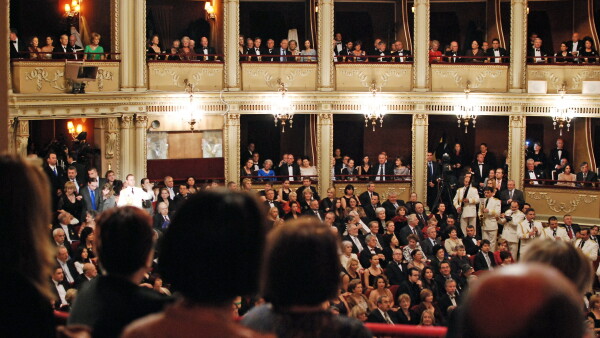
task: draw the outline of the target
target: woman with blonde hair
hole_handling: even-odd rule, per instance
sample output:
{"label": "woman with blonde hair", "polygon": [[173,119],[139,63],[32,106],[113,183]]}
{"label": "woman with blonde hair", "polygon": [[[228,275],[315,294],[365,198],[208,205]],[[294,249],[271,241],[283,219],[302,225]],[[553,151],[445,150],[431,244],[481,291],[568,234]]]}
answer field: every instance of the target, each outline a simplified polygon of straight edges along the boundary
{"label": "woman with blonde hair", "polygon": [[51,304],[54,298],[49,281],[55,261],[53,248],[48,235],[51,221],[51,200],[50,185],[46,176],[39,166],[12,155],[0,155],[0,184],[5,187],[14,187],[0,195],[0,217],[4,226],[0,227],[0,259],[3,263],[0,278],[0,297],[4,309],[8,309],[3,316],[0,333],[25,337],[51,337],[56,336],[54,319]]}
{"label": "woman with blonde hair", "polygon": [[101,35],[97,33],[93,32],[91,35],[91,44],[86,46],[84,51],[86,59],[89,60],[104,60],[105,58],[103,47],[99,45],[101,37]]}

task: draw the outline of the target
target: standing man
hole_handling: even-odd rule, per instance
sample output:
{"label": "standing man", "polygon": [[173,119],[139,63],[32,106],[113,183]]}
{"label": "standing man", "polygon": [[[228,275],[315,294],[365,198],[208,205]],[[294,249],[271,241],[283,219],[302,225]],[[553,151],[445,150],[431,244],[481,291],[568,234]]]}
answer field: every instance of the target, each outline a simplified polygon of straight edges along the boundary
{"label": "standing man", "polygon": [[543,237],[550,240],[563,240],[570,243],[570,239],[565,229],[561,227],[558,227],[558,221],[556,217],[552,216],[548,220],[548,227],[544,228],[544,232]]}
{"label": "standing man", "polygon": [[433,152],[429,151],[427,153],[427,204],[431,211],[437,194],[437,181],[441,175],[441,171],[439,166],[433,159]]}
{"label": "standing man", "polygon": [[551,167],[556,170],[560,170],[562,169],[561,162],[562,159],[566,159],[568,164],[569,162],[569,154],[568,150],[564,149],[564,141],[561,137],[556,140],[556,148],[555,148],[550,151],[550,155]]}
{"label": "standing man", "polygon": [[385,154],[381,153],[378,156],[378,162],[374,167],[373,169],[376,176],[375,177],[375,181],[382,181],[391,180],[391,178],[390,177],[386,177],[386,175],[393,175],[393,168],[391,164],[387,163],[387,159]]}
{"label": "standing man", "polygon": [[367,190],[359,195],[358,198],[361,204],[361,205],[366,206],[370,204],[373,196],[378,196],[379,198],[379,194],[375,191],[375,183],[371,182],[368,182],[366,188],[367,186]]}
{"label": "standing man", "polygon": [[519,248],[518,257],[521,257],[525,253],[527,248],[530,243],[541,236],[543,232],[543,228],[541,222],[535,220],[535,211],[532,207],[526,211],[526,219],[522,221],[519,225],[517,229],[517,235],[520,240],[520,244]]}
{"label": "standing man", "polygon": [[460,221],[462,233],[466,235],[467,225],[476,226],[476,219],[477,213],[476,206],[479,202],[479,196],[476,188],[471,186],[471,176],[464,176],[464,186],[458,189],[453,200],[453,204],[460,216]]}
{"label": "standing man", "polygon": [[144,191],[142,188],[135,187],[135,176],[129,173],[126,177],[126,186],[122,191],[121,189],[119,200],[117,204],[118,207],[127,206],[134,206],[142,209],[143,207],[142,201],[153,198],[153,191],[151,185],[148,190],[149,192]]}
{"label": "standing man", "polygon": [[504,225],[501,237],[507,241],[509,250],[513,258],[516,258],[518,253],[518,245],[519,239],[517,235],[517,229],[519,225],[525,218],[525,214],[520,210],[518,201],[512,201],[510,205],[510,209],[503,213],[500,217],[499,223]]}
{"label": "standing man", "polygon": [[98,181],[91,177],[88,180],[87,186],[82,188],[80,191],[80,193],[84,202],[84,206],[80,220],[84,220],[85,218],[86,211],[90,210],[99,211],[100,202],[102,199],[101,191],[98,186]]}
{"label": "standing man", "polygon": [[510,208],[513,201],[516,201],[519,205],[523,205],[525,202],[524,195],[522,191],[515,188],[515,180],[507,180],[507,189],[501,192],[500,195],[501,204],[501,208],[503,212]]}
{"label": "standing man", "polygon": [[498,232],[498,221],[501,213],[500,200],[494,197],[494,193],[493,188],[487,186],[484,190],[485,199],[482,200],[479,210],[479,216],[482,220],[482,239],[490,241],[490,248],[492,252],[496,250],[496,243]]}

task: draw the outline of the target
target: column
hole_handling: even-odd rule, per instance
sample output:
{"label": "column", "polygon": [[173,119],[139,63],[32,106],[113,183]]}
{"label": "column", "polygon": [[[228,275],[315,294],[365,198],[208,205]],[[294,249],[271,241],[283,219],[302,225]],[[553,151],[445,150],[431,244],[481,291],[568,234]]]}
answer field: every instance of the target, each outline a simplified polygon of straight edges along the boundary
{"label": "column", "polygon": [[29,137],[29,121],[25,120],[18,120],[16,124],[15,147],[16,151],[16,155],[27,157],[27,148]]}
{"label": "column", "polygon": [[116,52],[120,52],[121,65],[120,70],[122,91],[146,91],[145,80],[145,35],[146,31],[145,26],[146,17],[145,0],[113,0],[115,1],[112,5],[117,10],[112,12],[115,16],[114,20],[113,33],[114,44],[113,48]]}
{"label": "column", "polygon": [[122,176],[119,158],[120,158],[119,150],[119,119],[115,117],[109,117],[111,118],[95,119],[94,134],[95,139],[94,142],[100,149],[102,158],[100,171],[104,173],[109,170],[114,170],[118,178]]}
{"label": "column", "polygon": [[224,158],[225,178],[226,182],[232,181],[240,184],[240,116],[237,105],[230,105],[230,112],[225,115],[224,128],[224,133],[223,138],[225,143],[224,148]]}
{"label": "column", "polygon": [[225,60],[224,69],[224,78],[225,88],[230,91],[237,91],[241,90],[240,71],[238,52],[239,20],[239,0],[225,0],[224,9],[224,56]]}
{"label": "column", "polygon": [[333,149],[333,115],[329,112],[321,112],[317,118],[317,158],[318,168],[317,166],[319,181],[319,192],[320,196],[327,196],[327,189],[332,186],[331,167],[331,161]]}
{"label": "column", "polygon": [[415,10],[414,15],[414,68],[414,90],[417,91],[424,92],[429,90],[429,59],[428,52],[430,29],[430,20],[429,13],[430,9],[429,0],[415,0],[414,3]]}
{"label": "column", "polygon": [[332,91],[334,88],[334,66],[333,59],[334,55],[333,51],[332,42],[334,34],[334,4],[333,0],[319,0],[319,11],[317,14],[317,19],[318,23],[317,27],[318,33],[317,49],[318,57],[318,89],[321,91]]}
{"label": "column", "polygon": [[131,44],[133,47],[134,69],[135,69],[134,76],[134,87],[135,91],[147,91],[146,78],[146,20],[146,0],[134,0],[134,11],[133,30],[130,35],[131,40]]}
{"label": "column", "polygon": [[[509,118],[509,144],[507,157],[508,167],[508,178],[515,181],[517,189],[521,189],[524,178],[525,162],[525,157],[526,127],[526,117],[522,115],[511,115]],[[513,112],[520,111],[520,107],[513,107]]]}
{"label": "column", "polygon": [[521,93],[525,91],[526,65],[527,31],[527,0],[511,0],[511,11],[510,56],[509,83],[509,91],[515,93]]}
{"label": "column", "polygon": [[121,117],[120,142],[120,171],[119,176],[123,179],[129,174],[133,174],[132,160],[133,156],[132,149],[134,144],[135,144],[132,140],[133,115],[124,115]]}
{"label": "column", "polygon": [[[9,130],[10,127],[9,122],[9,114],[8,95],[10,79],[9,74],[10,68],[8,44],[6,43],[0,47],[0,79],[2,79],[0,82],[0,130]],[[2,27],[4,34],[7,34],[9,22],[9,2],[3,2],[0,3],[0,18],[2,18],[1,22],[3,22]],[[0,153],[13,151],[9,149],[9,133],[0,133]]]}
{"label": "column", "polygon": [[[412,127],[412,161],[413,165],[412,170],[412,191],[417,193],[418,199],[424,203],[426,202],[427,198],[426,193],[427,171],[426,158],[428,147],[428,115],[423,112],[420,112],[413,114]],[[421,107],[417,107],[417,110],[424,110],[425,106]]]}
{"label": "column", "polygon": [[16,123],[16,119],[9,119],[8,122],[8,134],[7,132],[8,144],[6,149],[4,149],[0,150],[0,152],[4,152],[4,151],[11,154],[14,154],[16,149],[15,140],[15,131],[17,126]]}
{"label": "column", "polygon": [[146,135],[148,122],[148,116],[139,114],[135,118],[135,142],[133,164],[133,173],[138,181],[142,178],[147,176],[147,139]]}

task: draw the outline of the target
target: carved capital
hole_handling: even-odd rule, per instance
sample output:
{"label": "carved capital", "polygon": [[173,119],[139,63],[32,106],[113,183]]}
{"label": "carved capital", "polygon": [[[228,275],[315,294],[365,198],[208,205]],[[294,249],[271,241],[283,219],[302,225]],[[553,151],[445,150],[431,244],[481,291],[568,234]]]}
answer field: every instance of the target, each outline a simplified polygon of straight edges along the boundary
{"label": "carved capital", "polygon": [[121,118],[121,128],[124,129],[128,129],[132,127],[133,116],[131,115],[123,115]]}
{"label": "carved capital", "polygon": [[108,118],[104,119],[104,127],[107,131],[114,132],[118,131],[119,127],[119,122],[118,118],[116,118],[110,117],[112,118]]}
{"label": "carved capital", "polygon": [[29,136],[29,121],[25,120],[19,120],[16,125],[16,136],[19,137],[23,137],[28,138]]}
{"label": "carved capital", "polygon": [[427,114],[419,113],[417,114],[413,114],[413,126],[427,126],[428,124],[428,116]]}
{"label": "carved capital", "polygon": [[136,115],[135,122],[136,129],[137,128],[141,128],[145,129],[147,128],[148,120],[148,116],[146,115]]}
{"label": "carved capital", "polygon": [[510,127],[513,128],[524,128],[525,126],[525,116],[519,115],[510,115],[509,118]]}

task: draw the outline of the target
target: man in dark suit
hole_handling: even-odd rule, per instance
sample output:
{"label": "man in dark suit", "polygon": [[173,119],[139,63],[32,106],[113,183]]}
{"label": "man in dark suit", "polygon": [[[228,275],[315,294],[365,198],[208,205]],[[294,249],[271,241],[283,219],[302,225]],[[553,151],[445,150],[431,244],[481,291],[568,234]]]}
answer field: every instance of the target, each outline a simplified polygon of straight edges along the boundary
{"label": "man in dark suit", "polygon": [[344,48],[342,40],[342,34],[340,33],[336,33],[334,36],[334,40],[333,47],[334,55],[339,55],[339,54]]}
{"label": "man in dark suit", "polygon": [[584,43],[583,41],[579,39],[579,35],[576,31],[572,34],[572,38],[570,42],[569,40],[567,43],[568,52],[569,52],[575,56],[579,56],[577,55],[585,48]]}
{"label": "man in dark suit", "polygon": [[457,41],[452,41],[450,44],[450,51],[445,52],[444,57],[445,55],[445,61],[451,63],[458,63],[463,62],[463,60],[460,55],[459,46]]}
{"label": "man in dark suit", "polygon": [[[97,186],[101,189],[107,181],[105,178],[99,177],[99,175],[96,167],[90,167],[87,171],[87,178],[91,178],[95,180],[97,182]],[[87,183],[87,179],[85,182]]]}
{"label": "man in dark suit", "polygon": [[421,231],[422,230],[427,227],[427,221],[428,217],[424,208],[424,204],[420,202],[416,202],[414,208],[414,213],[418,221],[418,227]]}
{"label": "man in dark suit", "polygon": [[60,37],[60,45],[55,48],[54,50],[53,59],[74,59],[75,57],[73,53],[73,50],[69,44],[69,38],[66,34],[62,34]]}
{"label": "man in dark suit", "polygon": [[353,56],[353,42],[351,41],[347,41],[344,48],[340,51],[337,54],[338,58],[337,59],[338,62],[345,62],[343,61],[349,62],[354,61],[354,59],[348,56]]}
{"label": "man in dark suit", "polygon": [[396,40],[394,43],[394,50],[391,54],[393,57],[393,61],[398,62],[408,62],[412,61],[411,52],[412,51],[403,48],[403,44],[400,40]]}
{"label": "man in dark suit", "polygon": [[279,217],[283,217],[285,213],[281,205],[281,203],[275,200],[275,191],[272,189],[270,189],[265,192],[265,196],[266,200],[265,199],[264,203],[267,208],[267,212],[273,207],[277,208],[279,215]]}
{"label": "man in dark suit", "polygon": [[[200,42],[200,46],[196,48],[195,49],[196,54],[198,54],[198,59],[202,61],[214,61],[215,59],[214,53],[215,55],[216,53],[215,48],[209,46],[209,42],[207,38],[207,37],[202,36]],[[202,56],[205,55],[207,56]]]}
{"label": "man in dark suit", "polygon": [[493,255],[490,251],[490,241],[485,239],[481,241],[480,250],[475,256],[474,263],[474,267],[475,271],[484,270],[492,270],[496,265],[495,260]]}
{"label": "man in dark suit", "polygon": [[418,269],[414,268],[408,268],[408,279],[401,283],[397,293],[398,295],[406,293],[410,296],[411,300],[411,304],[412,306],[420,304],[421,302],[420,296],[421,288],[420,274]]}
{"label": "man in dark suit", "polygon": [[246,163],[248,159],[252,158],[253,155],[255,151],[255,144],[253,143],[249,143],[247,147],[241,150],[241,156],[240,156],[242,164],[244,164]]}
{"label": "man in dark suit", "polygon": [[449,316],[448,315],[448,307],[452,306],[456,307],[460,305],[462,300],[461,297],[462,294],[458,294],[456,291],[458,283],[454,280],[450,279],[445,281],[445,291],[443,295],[438,299],[438,304],[441,310],[445,317]]}
{"label": "man in dark suit", "polygon": [[313,195],[313,199],[318,200],[320,200],[320,197],[315,187],[311,185],[312,183],[310,177],[306,177],[302,178],[302,186],[299,187],[296,191],[299,200],[302,199],[304,190],[306,189],[310,189],[311,190]]}
{"label": "man in dark suit", "polygon": [[312,200],[310,203],[310,208],[302,213],[303,216],[315,217],[316,218],[320,220],[318,221],[324,221],[324,216],[323,212],[319,209],[319,204],[318,200]]}
{"label": "man in dark suit", "polygon": [[379,255],[379,262],[381,267],[385,269],[385,258],[382,250],[377,247],[377,237],[373,234],[368,234],[365,239],[366,246],[363,251],[361,251],[358,258],[362,266],[366,268],[372,264],[370,262],[373,255]]}
{"label": "man in dark suit", "polygon": [[69,256],[68,251],[65,247],[59,247],[57,251],[56,260],[57,265],[61,267],[65,276],[64,280],[70,284],[68,285],[74,285],[75,279],[79,274],[75,267],[74,262]]}
{"label": "man in dark suit", "polygon": [[388,199],[384,202],[382,203],[382,207],[384,207],[386,211],[386,221],[390,220],[395,217],[396,213],[396,211],[400,206],[404,206],[405,204],[403,200],[398,200],[397,197],[397,193],[395,192],[390,192],[388,195]]}
{"label": "man in dark suit", "polygon": [[276,55],[280,55],[279,56],[274,58],[274,61],[284,62],[289,61],[293,61],[293,57],[285,57],[285,55],[291,55],[291,53],[288,49],[288,40],[286,39],[282,39],[280,43],[280,47],[275,50],[276,51]]}
{"label": "man in dark suit", "polygon": [[68,255],[68,256],[73,257],[74,255],[70,242],[66,239],[66,235],[63,229],[59,228],[54,228],[51,233],[53,238],[53,242],[52,243],[54,247],[58,248],[63,247],[67,249]]}
{"label": "man in dark suit", "polygon": [[379,199],[379,196],[375,195],[373,195],[370,202],[368,204],[364,205],[363,206],[363,210],[364,210],[368,220],[368,222],[377,220],[376,208],[380,207]]}
{"label": "man in dark suit", "polygon": [[247,56],[242,59],[242,61],[258,61],[258,58],[253,55],[257,55],[256,49],[254,47],[254,41],[251,37],[246,39],[246,44],[244,48],[244,54]]}
{"label": "man in dark suit", "polygon": [[391,54],[389,50],[387,50],[387,46],[385,42],[384,41],[380,41],[377,46],[377,47],[374,51],[374,57],[371,57],[370,60],[372,62],[390,62],[391,60]]}
{"label": "man in dark suit", "polygon": [[435,257],[435,253],[433,252],[433,248],[437,245],[442,245],[436,240],[437,235],[437,231],[436,231],[435,227],[430,227],[428,228],[427,229],[427,238],[421,241],[420,244],[421,247],[423,252],[427,257],[427,258],[431,260]]}
{"label": "man in dark suit", "polygon": [[500,192],[500,196],[501,204],[501,211],[503,212],[510,208],[512,201],[516,201],[519,202],[519,205],[523,205],[525,202],[524,195],[522,191],[515,188],[515,180],[507,180],[507,189]]}
{"label": "man in dark suit", "polygon": [[476,161],[471,165],[472,171],[473,169],[472,185],[478,188],[483,188],[484,182],[486,177],[487,178],[492,167],[484,162],[485,156],[481,153],[476,154]]}
{"label": "man in dark suit", "polygon": [[100,202],[102,198],[101,194],[101,190],[99,189],[97,181],[93,178],[89,178],[88,181],[87,186],[83,187],[80,191],[80,195],[82,196],[84,203],[84,207],[82,211],[81,219],[85,219],[85,214],[87,210],[92,210],[97,211],[100,205]]}
{"label": "man in dark suit", "polygon": [[542,185],[545,183],[542,180],[546,178],[544,172],[539,169],[535,168],[534,159],[529,158],[531,159],[527,159],[526,164],[525,179],[525,183],[531,185]]}
{"label": "man in dark suit", "polygon": [[364,241],[363,236],[359,234],[359,227],[356,223],[355,218],[349,215],[346,219],[346,224],[348,235],[343,236],[342,240],[351,242],[353,247],[352,252],[358,254],[366,248],[366,244]]}
{"label": "man in dark suit", "polygon": [[73,220],[74,216],[67,212],[63,212],[59,213],[57,218],[58,222],[57,224],[53,225],[53,230],[57,228],[61,229],[65,232],[67,243],[71,243],[79,240],[79,237],[71,224],[72,219]]}
{"label": "man in dark suit", "polygon": [[375,323],[392,324],[397,324],[392,318],[396,318],[395,314],[390,310],[390,300],[388,296],[379,296],[377,299],[377,309],[371,311],[367,319],[367,322]]}
{"label": "man in dark suit", "polygon": [[56,300],[53,304],[53,308],[57,310],[68,310],[69,306],[65,298],[67,290],[71,288],[70,284],[65,281],[63,269],[59,266],[56,266],[53,270],[52,278],[51,279],[52,285],[51,289],[54,295]]}
{"label": "man in dark suit", "polygon": [[68,155],[67,156],[67,162],[69,166],[69,167],[73,167],[76,169],[77,175],[77,181],[82,187],[87,181],[87,173],[86,169],[84,165],[78,162],[78,154],[74,151],[69,151]]}
{"label": "man in dark suit", "polygon": [[367,190],[362,193],[358,196],[358,198],[360,202],[363,207],[368,205],[371,204],[372,196],[378,196],[379,198],[379,194],[375,191],[375,184],[372,182],[368,182],[366,186]]}
{"label": "man in dark suit", "polygon": [[431,210],[435,201],[435,198],[437,194],[437,184],[438,180],[441,176],[441,169],[439,165],[433,160],[433,152],[428,150],[427,155],[427,204]]}
{"label": "man in dark suit", "polygon": [[73,54],[73,58],[76,60],[82,60],[83,58],[83,54],[76,54],[83,52],[83,47],[76,44],[77,43],[77,39],[76,35],[72,34],[69,37],[69,46]]}
{"label": "man in dark suit", "polygon": [[393,258],[386,267],[385,273],[389,280],[390,285],[399,285],[403,282],[407,280],[408,272],[407,264],[403,263],[402,264],[403,258],[402,250],[398,249],[393,249]]}
{"label": "man in dark suit", "polygon": [[378,155],[378,161],[373,167],[374,181],[379,182],[393,180],[387,175],[393,175],[393,165],[387,162],[387,156],[383,153]]}
{"label": "man in dark suit", "polygon": [[458,275],[451,272],[451,267],[449,262],[448,261],[444,261],[440,263],[440,269],[439,274],[437,274],[434,278],[435,282],[437,283],[438,289],[439,290],[445,290],[445,286],[446,280],[452,279],[453,280],[457,281],[459,277],[458,276]]}
{"label": "man in dark suit", "polygon": [[[576,180],[580,182],[598,182],[598,178],[595,172],[589,170],[589,166],[587,162],[583,162],[580,167],[580,172],[576,174]],[[589,187],[596,186],[596,184],[590,183],[578,183],[578,186]]]}
{"label": "man in dark suit", "polygon": [[489,149],[486,143],[481,143],[480,146],[480,152],[484,157],[483,162],[488,165],[490,169],[494,169],[498,167],[497,163],[497,159],[496,156],[493,152],[489,151]]}
{"label": "man in dark suit", "polygon": [[97,270],[95,266],[91,263],[86,263],[84,264],[83,265],[83,273],[76,277],[75,282],[75,288],[80,289],[86,283],[93,279],[97,276]]}
{"label": "man in dark suit", "polygon": [[261,55],[263,55],[261,58],[262,61],[270,62],[275,61],[276,58],[272,55],[278,55],[279,52],[277,50],[274,46],[274,40],[272,39],[268,39],[267,42],[267,46],[261,51]]}
{"label": "man in dark suit", "polygon": [[568,149],[564,149],[564,141],[561,137],[556,140],[556,148],[554,148],[550,151],[550,155],[551,169],[556,170],[564,169],[561,165],[561,160],[565,158],[569,164],[570,162],[569,160],[570,156]]}
{"label": "man in dark suit", "polygon": [[567,214],[563,216],[563,221],[564,225],[563,226],[567,232],[567,234],[572,241],[574,242],[577,238],[577,234],[581,231],[581,227],[577,224],[574,224],[572,220],[572,216],[568,214]]}
{"label": "man in dark suit", "polygon": [[538,38],[535,38],[533,46],[527,49],[527,62],[530,63],[546,63],[548,62],[547,55],[548,57],[548,53],[542,46],[542,39]]}
{"label": "man in dark suit", "polygon": [[401,246],[404,246],[408,244],[407,237],[412,234],[416,235],[419,239],[420,242],[423,238],[423,236],[418,226],[419,221],[414,213],[407,216],[408,226],[403,227],[399,232],[400,238],[398,238]]}
{"label": "man in dark suit", "polygon": [[463,239],[463,245],[465,246],[465,250],[468,255],[476,255],[479,250],[480,241],[475,238],[475,228],[474,226],[469,224],[466,229],[467,234],[466,235]]}
{"label": "man in dark suit", "polygon": [[49,152],[46,157],[46,162],[43,167],[43,169],[49,179],[54,206],[56,206],[58,199],[62,194],[62,190],[64,185],[65,177],[64,170],[58,166],[57,154],[53,152]]}
{"label": "man in dark suit", "polygon": [[169,211],[167,204],[163,202],[159,202],[157,206],[157,211],[153,217],[153,228],[162,232],[163,232],[167,229],[170,224],[170,220]]}
{"label": "man in dark suit", "polygon": [[10,32],[9,38],[10,56],[11,59],[16,58],[22,58],[26,57],[26,52],[27,52],[26,48],[25,43],[19,39],[17,35],[17,31],[15,29],[11,29]]}
{"label": "man in dark suit", "polygon": [[492,48],[488,49],[486,54],[488,57],[488,62],[491,63],[508,63],[509,59],[507,58],[503,58],[509,56],[509,52],[505,49],[501,47],[500,48],[500,43],[499,39],[495,38],[492,41]]}
{"label": "man in dark suit", "polygon": [[[298,165],[294,160],[294,154],[288,154],[286,161],[286,163],[284,163],[279,167],[279,171],[278,176],[286,176],[280,179],[287,179],[291,181],[300,180],[300,169]],[[299,200],[303,197],[299,194],[298,198]]]}

